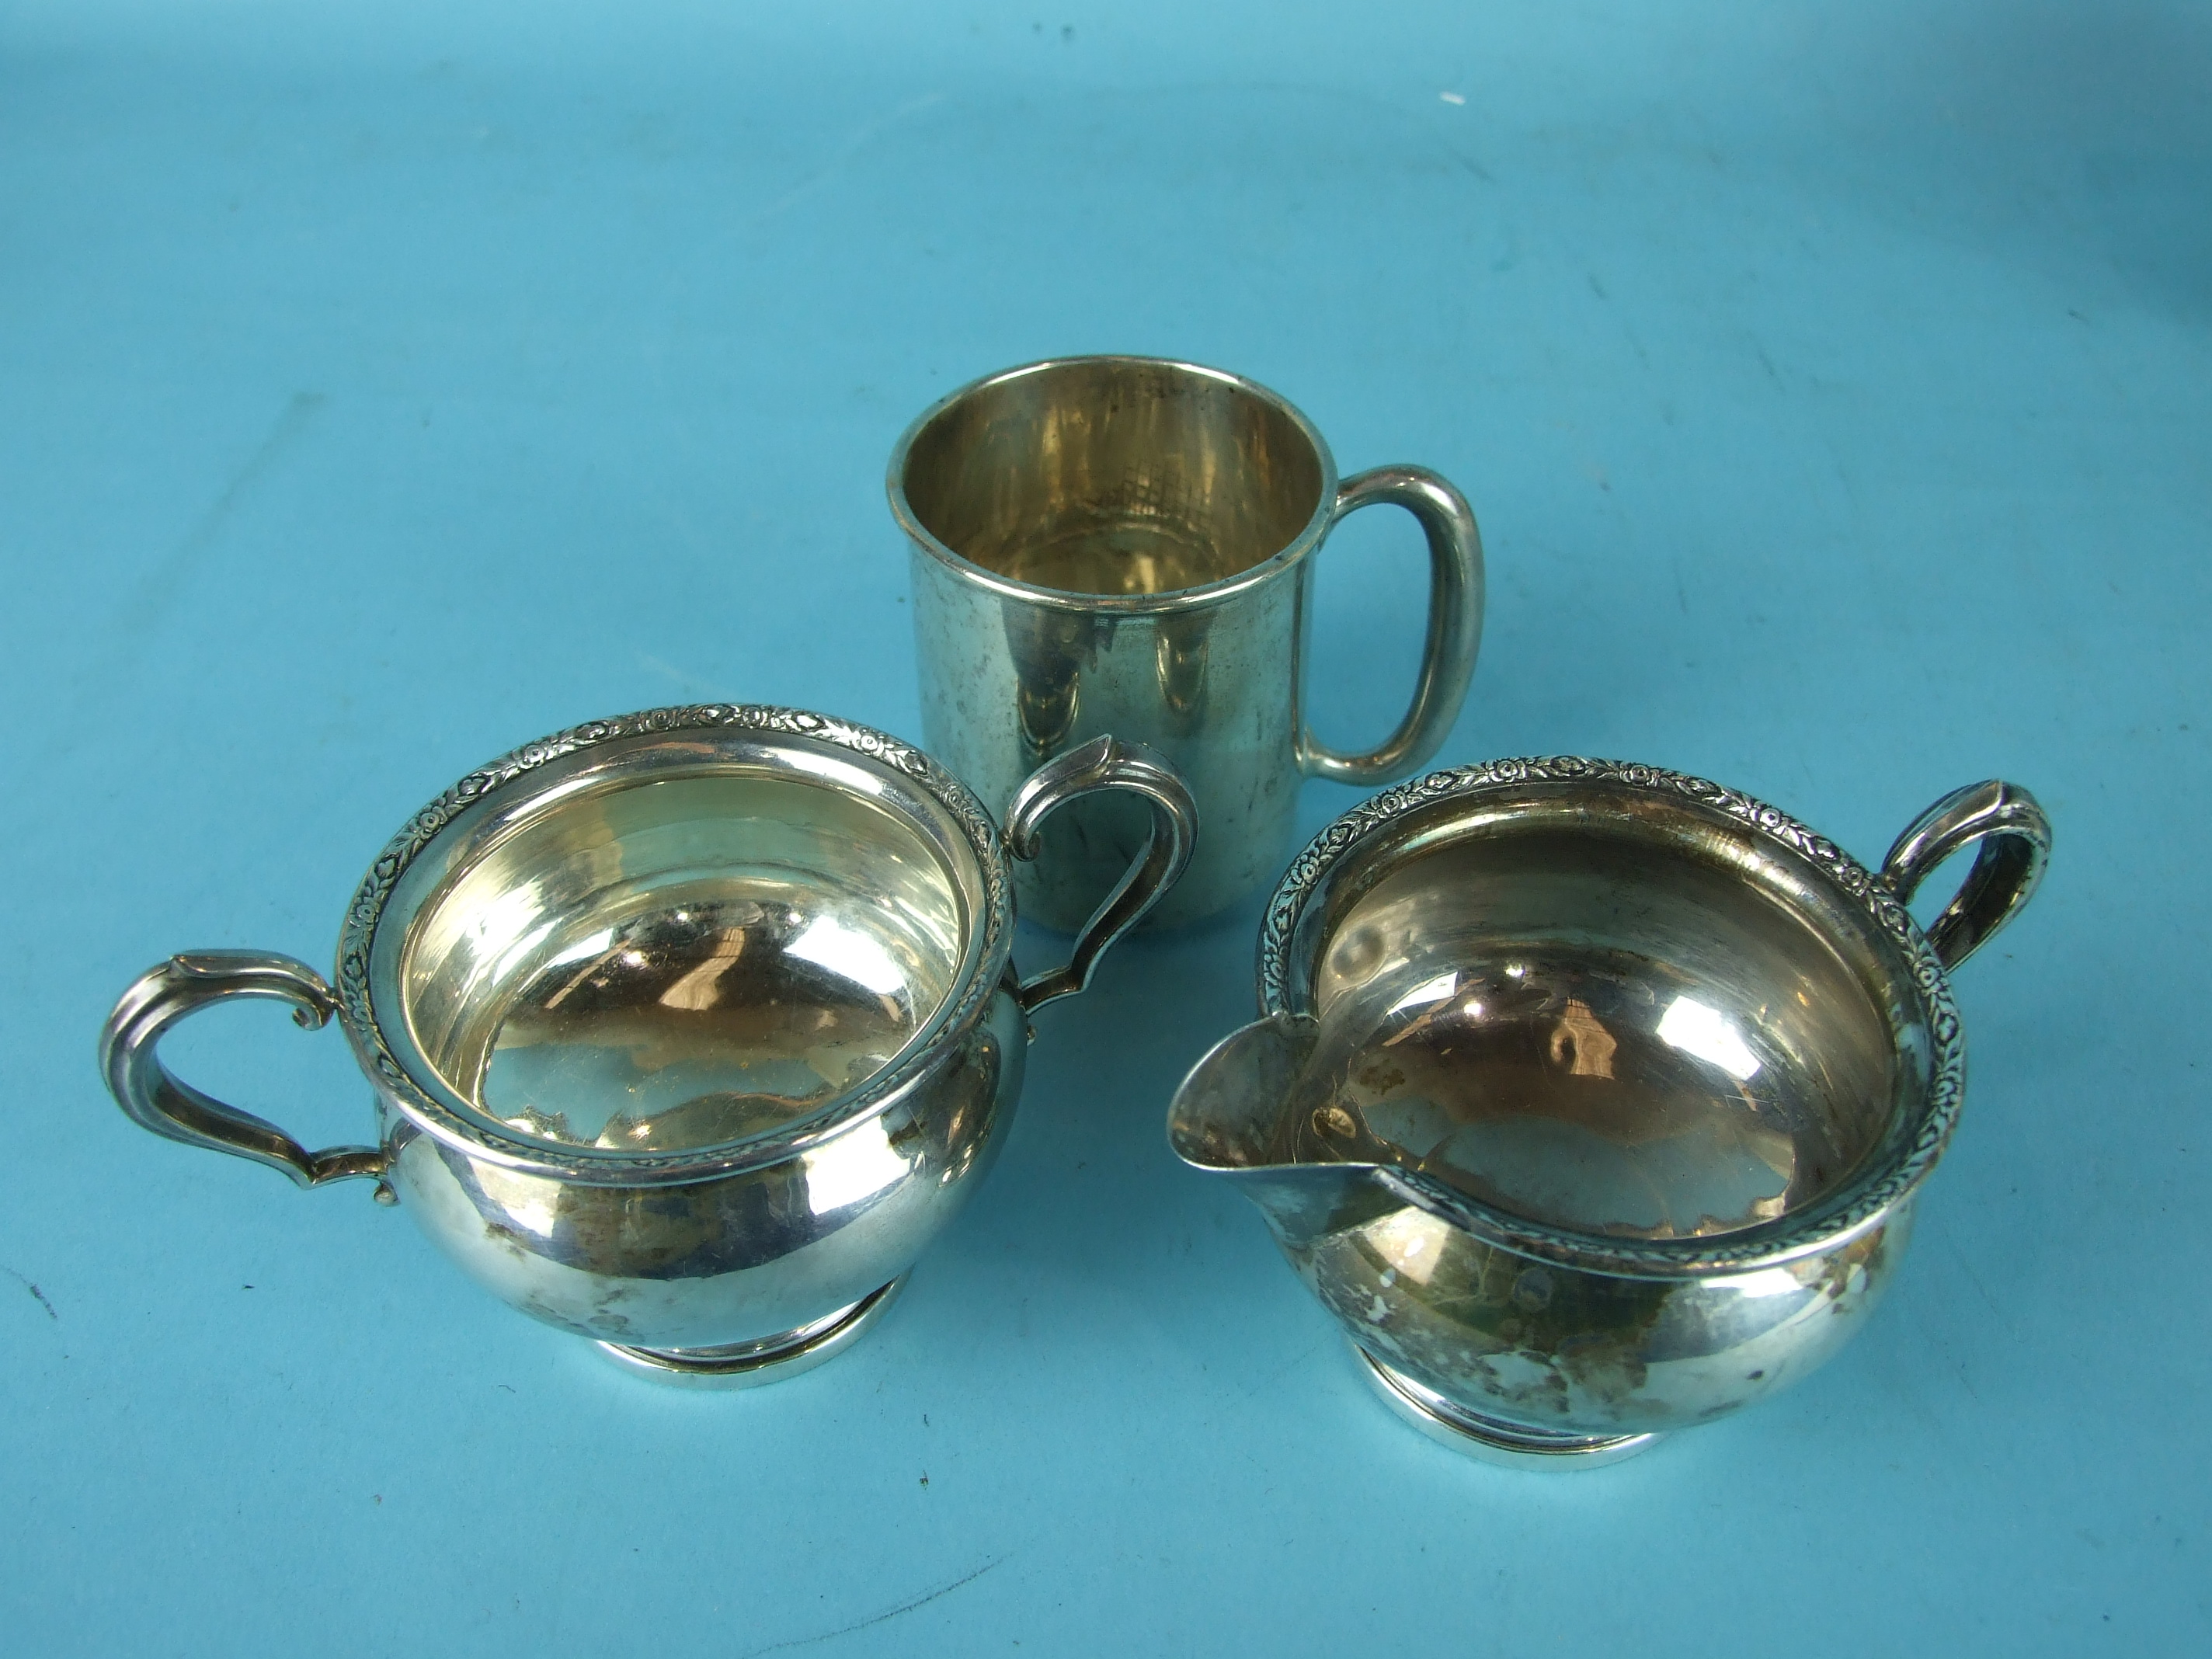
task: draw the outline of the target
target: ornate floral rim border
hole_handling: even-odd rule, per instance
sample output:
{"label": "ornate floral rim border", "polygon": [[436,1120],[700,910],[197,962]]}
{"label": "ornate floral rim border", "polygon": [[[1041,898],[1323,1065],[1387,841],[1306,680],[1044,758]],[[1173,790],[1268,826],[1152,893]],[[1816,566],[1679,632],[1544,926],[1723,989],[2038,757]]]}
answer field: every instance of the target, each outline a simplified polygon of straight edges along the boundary
{"label": "ornate floral rim border", "polygon": [[1625,1239],[1562,1229],[1520,1218],[1408,1171],[1389,1172],[1407,1197],[1480,1235],[1559,1261],[1637,1272],[1693,1273],[1752,1268],[1839,1241],[1870,1224],[1912,1191],[1940,1158],[1955,1127],[1964,1091],[1965,1052],[1961,1026],[1943,969],[1920,929],[1885,881],[1829,841],[1775,807],[1700,778],[1650,766],[1571,757],[1504,758],[1427,775],[1378,794],[1328,825],[1297,855],[1272,896],[1260,934],[1257,981],[1263,1014],[1291,1012],[1284,988],[1291,938],[1309,901],[1328,872],[1348,851],[1377,828],[1444,798],[1533,782],[1601,783],[1688,799],[1725,814],[1807,860],[1861,908],[1905,953],[1934,1045],[1928,1109],[1916,1136],[1881,1165],[1807,1210],[1725,1238]]}
{"label": "ornate floral rim border", "polygon": [[933,1060],[938,1043],[924,1042],[861,1088],[827,1101],[797,1123],[763,1136],[714,1146],[651,1155],[612,1153],[583,1147],[560,1152],[540,1143],[495,1135],[433,1097],[416,1083],[387,1045],[370,993],[370,954],[383,909],[400,877],[457,817],[494,792],[556,759],[614,740],[649,734],[698,731],[738,731],[787,734],[835,745],[894,769],[929,792],[959,823],[977,856],[986,890],[985,933],[976,966],[956,1000],[930,1023],[937,1036],[962,1028],[996,991],[1011,946],[1013,902],[997,829],[973,793],[926,753],[873,729],[813,712],[775,706],[711,704],[656,708],[584,724],[526,744],[466,775],[413,816],[374,860],[349,906],[341,936],[335,988],[343,1019],[379,1083],[420,1127],[468,1152],[485,1154],[504,1166],[622,1181],[663,1180],[727,1172],[793,1152],[886,1104]]}

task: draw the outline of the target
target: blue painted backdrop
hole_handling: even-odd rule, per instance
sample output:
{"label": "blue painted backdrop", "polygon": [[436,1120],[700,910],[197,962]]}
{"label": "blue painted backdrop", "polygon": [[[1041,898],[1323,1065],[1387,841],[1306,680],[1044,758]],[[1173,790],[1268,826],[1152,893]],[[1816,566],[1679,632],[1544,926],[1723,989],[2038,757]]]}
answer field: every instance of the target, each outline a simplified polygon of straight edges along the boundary
{"label": "blue painted backdrop", "polygon": [[[123,3],[0,0],[0,1018],[8,1069],[0,1180],[0,1643],[14,1652],[1591,1652],[2203,1651],[2207,1644],[2212,1140],[2205,1100],[2208,514],[2212,504],[2212,16],[2203,5],[1965,0],[1365,6]],[[1182,1069],[1249,1009],[1254,904],[1212,930],[1126,948],[1091,995],[1043,1014],[1024,1108],[997,1173],[878,1331],[826,1370],[750,1396],[657,1393],[486,1298],[357,1184],[303,1196],[268,1171],[155,1140],[106,1103],[90,1054],[108,1000],[171,949],[256,945],[326,960],[352,884],[412,808],[481,759],[577,720],[670,701],[775,699],[917,733],[902,550],[880,495],[884,454],[909,415],[963,379],[1037,356],[1098,349],[1188,356],[1253,374],[1303,404],[1349,467],[1415,459],[1452,475],[1477,503],[1492,555],[1492,618],[1474,694],[1443,758],[1575,750],[1693,769],[1780,803],[1869,858],[1930,798],[1991,774],[2038,790],[2059,833],[2043,894],[1957,984],[1973,1048],[1971,1102],[1895,1295],[1841,1359],[1780,1401],[1611,1470],[1547,1481],[1452,1459],[1384,1413],[1243,1201],[1171,1161],[1160,1120]],[[1386,728],[1409,689],[1422,579],[1415,532],[1363,514],[1325,558],[1316,703],[1325,736],[1347,744]],[[335,1035],[304,1037],[267,1006],[209,1015],[171,1044],[187,1074],[325,1141],[359,1137],[367,1097]],[[1309,785],[1310,828],[1355,797]]]}

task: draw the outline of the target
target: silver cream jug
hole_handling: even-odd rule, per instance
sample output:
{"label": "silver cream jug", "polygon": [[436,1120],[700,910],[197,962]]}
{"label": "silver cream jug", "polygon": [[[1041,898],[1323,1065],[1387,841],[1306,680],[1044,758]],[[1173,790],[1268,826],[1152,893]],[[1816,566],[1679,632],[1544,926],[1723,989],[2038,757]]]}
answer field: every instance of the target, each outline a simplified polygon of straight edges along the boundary
{"label": "silver cream jug", "polygon": [[[1433,775],[1376,797],[1322,832],[1291,867],[1267,913],[1260,945],[1261,1019],[1224,1039],[1192,1070],[1170,1109],[1170,1143],[1186,1163],[1231,1181],[1261,1209],[1287,1259],[1339,1322],[1385,1402],[1437,1439],[1495,1461],[1580,1468],[1634,1454],[1662,1433],[1721,1417],[1808,1375],[1861,1327],[1902,1256],[1917,1193],[1950,1138],[1964,1089],[1964,1045],[1946,974],[2002,926],[2034,889],[2049,848],[2049,827],[2032,796],[2002,782],[1971,786],[1937,802],[1899,839],[1878,875],[1775,809],[1711,783],[1656,769],[1566,758],[1502,761]],[[1981,846],[1960,896],[1924,934],[1905,906],[1923,878],[1950,854]]]}

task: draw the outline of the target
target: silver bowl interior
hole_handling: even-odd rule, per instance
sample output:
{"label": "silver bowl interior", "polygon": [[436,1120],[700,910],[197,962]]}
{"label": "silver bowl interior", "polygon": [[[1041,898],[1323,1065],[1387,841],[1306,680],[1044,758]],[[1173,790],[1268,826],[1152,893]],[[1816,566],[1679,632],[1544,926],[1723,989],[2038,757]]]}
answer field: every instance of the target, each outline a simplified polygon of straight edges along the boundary
{"label": "silver bowl interior", "polygon": [[975,565],[1033,586],[1085,594],[1149,594],[1206,586],[1264,562],[1297,541],[1322,506],[1325,468],[1319,441],[1286,404],[1236,378],[1190,366],[1133,358],[1089,358],[1044,364],[971,387],[928,417],[908,441],[896,483],[916,522],[944,545]]}
{"label": "silver bowl interior", "polygon": [[418,860],[379,926],[380,969],[397,994],[402,1061],[432,1073],[443,1097],[492,1133],[561,1153],[587,1149],[635,1154],[702,1150],[774,1134],[860,1088],[922,1042],[973,964],[983,893],[958,826],[935,800],[859,758],[665,742],[589,754],[531,775],[514,802],[491,800],[440,859]]}
{"label": "silver bowl interior", "polygon": [[1807,860],[1717,810],[1577,782],[1445,800],[1353,849],[1302,919],[1291,960],[1305,967],[1288,1000],[1316,1016],[1322,1031],[1300,1098],[1281,1121],[1285,1158],[1358,1158],[1419,1168],[1498,1209],[1552,1226],[1599,1235],[1652,1238],[1723,1235],[1791,1214],[1820,1200],[1905,1127],[1929,1090],[1931,1047],[1906,961],[1869,914]]}

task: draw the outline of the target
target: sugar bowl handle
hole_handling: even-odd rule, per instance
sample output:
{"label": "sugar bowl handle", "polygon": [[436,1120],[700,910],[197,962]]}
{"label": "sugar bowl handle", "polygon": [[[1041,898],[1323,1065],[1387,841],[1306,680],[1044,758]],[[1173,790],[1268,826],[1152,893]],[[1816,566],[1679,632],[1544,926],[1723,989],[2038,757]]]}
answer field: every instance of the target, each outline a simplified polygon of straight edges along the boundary
{"label": "sugar bowl handle", "polygon": [[[1380,746],[1364,754],[1346,755],[1328,749],[1302,722],[1297,742],[1299,764],[1306,775],[1356,785],[1376,786],[1407,775],[1435,753],[1460,712],[1475,666],[1485,611],[1485,569],[1479,529],[1467,499],[1447,479],[1422,467],[1397,465],[1371,469],[1343,482],[1332,514],[1332,526],[1361,507],[1388,502],[1405,507],[1420,522],[1427,541],[1431,563],[1431,592],[1423,656],[1412,704],[1398,727]],[[1303,684],[1297,694],[1301,708],[1304,701]]]}
{"label": "sugar bowl handle", "polygon": [[1018,999],[1024,1012],[1086,988],[1100,957],[1172,888],[1188,864],[1198,834],[1198,811],[1186,783],[1164,757],[1141,744],[1122,742],[1109,735],[1093,739],[1045,763],[1019,787],[1006,810],[1005,843],[1012,856],[1027,861],[1036,856],[1041,823],[1060,805],[1085,795],[1113,789],[1130,790],[1146,799],[1152,820],[1146,841],[1129,869],[1079,932],[1067,965],[1021,982]]}
{"label": "sugar bowl handle", "polygon": [[325,1025],[336,1009],[335,995],[323,979],[304,963],[283,955],[212,951],[177,955],[143,975],[123,994],[103,1029],[99,1045],[100,1067],[116,1101],[134,1121],[162,1137],[243,1157],[282,1170],[302,1188],[356,1176],[381,1177],[386,1158],[377,1147],[339,1147],[311,1153],[274,1125],[212,1098],[175,1079],[157,1056],[157,1040],[174,1023],[213,1002],[234,996],[274,998],[293,1005],[295,1022],[310,1030]]}
{"label": "sugar bowl handle", "polygon": [[1955,968],[2005,926],[2033,894],[2043,873],[2052,841],[2047,817],[2033,795],[2017,786],[1994,780],[1959,788],[1930,806],[1897,839],[1884,860],[1881,877],[1900,903],[1908,902],[1926,877],[1948,857],[1978,842],[1978,854],[1959,893],[1925,932],[1936,957],[1947,970]]}

